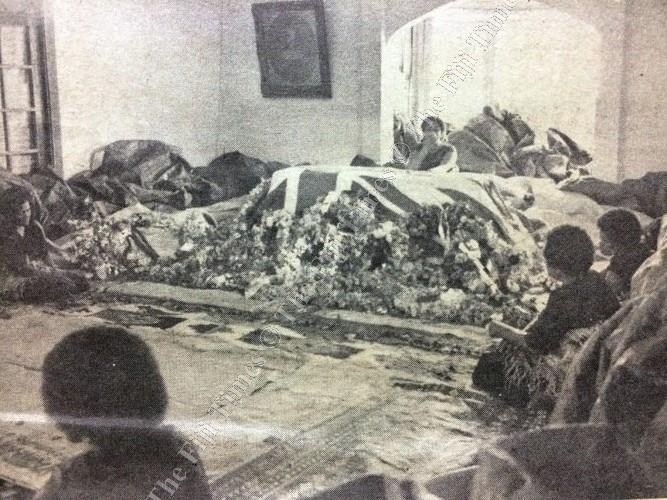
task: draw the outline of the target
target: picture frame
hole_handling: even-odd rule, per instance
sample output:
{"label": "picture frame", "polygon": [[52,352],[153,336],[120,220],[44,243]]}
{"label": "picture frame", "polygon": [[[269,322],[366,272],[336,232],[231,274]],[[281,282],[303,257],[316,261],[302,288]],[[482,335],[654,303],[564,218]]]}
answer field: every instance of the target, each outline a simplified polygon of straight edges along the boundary
{"label": "picture frame", "polygon": [[260,68],[262,97],[271,97],[332,98],[332,92],[323,0],[303,0],[259,3],[251,5],[255,26],[257,50]]}

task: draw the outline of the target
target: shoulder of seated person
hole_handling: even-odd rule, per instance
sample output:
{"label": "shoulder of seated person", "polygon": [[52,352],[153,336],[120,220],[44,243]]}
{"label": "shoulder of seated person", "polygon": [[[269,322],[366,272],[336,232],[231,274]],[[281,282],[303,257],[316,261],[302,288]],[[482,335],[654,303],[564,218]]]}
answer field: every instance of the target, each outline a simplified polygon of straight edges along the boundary
{"label": "shoulder of seated person", "polygon": [[615,296],[616,294],[610,284],[609,280],[622,282],[623,277],[618,275],[612,270],[604,274],[594,271],[589,272],[593,273],[587,281],[586,288],[594,288],[593,293],[595,293],[597,298],[607,299],[611,296]]}
{"label": "shoulder of seated person", "polygon": [[583,274],[580,279],[583,281],[595,280],[599,280],[604,281],[603,274],[595,270],[592,269]]}
{"label": "shoulder of seated person", "polygon": [[595,287],[604,284],[604,279],[600,273],[591,270],[568,283],[563,284],[551,292],[551,296],[567,298],[575,294],[592,286]]}

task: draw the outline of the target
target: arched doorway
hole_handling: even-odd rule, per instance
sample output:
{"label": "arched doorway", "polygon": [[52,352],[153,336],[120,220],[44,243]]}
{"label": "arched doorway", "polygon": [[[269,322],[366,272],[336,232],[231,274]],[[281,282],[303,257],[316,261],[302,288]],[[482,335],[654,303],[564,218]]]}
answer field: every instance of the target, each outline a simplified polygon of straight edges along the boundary
{"label": "arched doorway", "polygon": [[[486,0],[458,0],[436,9],[402,27],[392,34],[383,49],[382,74],[382,160],[390,159],[393,140],[393,122],[396,115],[412,121],[418,127],[424,114],[436,114],[457,128],[462,127],[488,104],[497,104],[501,107],[520,114],[533,128],[539,141],[544,139],[546,128],[553,127],[560,129],[595,155],[596,114],[602,62],[601,51],[601,38],[596,28],[569,14],[535,1],[518,3],[514,9],[507,11],[503,21],[483,51],[471,46],[470,36],[491,19],[500,3]],[[462,49],[468,53],[466,64],[467,78],[458,81],[456,88],[443,90],[442,74],[459,59]]]}

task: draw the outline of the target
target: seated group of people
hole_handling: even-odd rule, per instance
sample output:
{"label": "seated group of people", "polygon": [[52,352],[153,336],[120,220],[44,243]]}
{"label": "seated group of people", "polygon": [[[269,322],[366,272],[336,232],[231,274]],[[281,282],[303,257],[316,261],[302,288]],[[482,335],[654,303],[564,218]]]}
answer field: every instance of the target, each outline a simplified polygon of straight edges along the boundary
{"label": "seated group of people", "polygon": [[[42,393],[45,409],[71,441],[89,441],[92,449],[60,466],[39,495],[38,499],[121,498],[158,498],[208,499],[212,497],[204,469],[193,444],[170,427],[161,425],[167,406],[166,390],[156,362],[147,345],[137,336],[121,328],[93,327],[74,332],[57,344],[45,359],[42,371]],[[495,322],[488,327],[492,335],[503,339],[513,353],[519,352],[533,359],[561,354],[568,332],[597,325],[615,315],[628,295],[633,274],[651,254],[651,249],[642,239],[641,225],[633,213],[623,210],[612,210],[599,218],[600,250],[611,257],[609,266],[602,274],[592,271],[596,250],[588,234],[576,226],[559,226],[549,233],[544,250],[549,275],[563,285],[551,293],[546,308],[523,332]],[[3,195],[0,224],[0,298],[32,302],[64,298],[85,291],[89,284],[79,273],[56,268],[51,260],[53,255],[64,251],[48,239],[34,214],[30,193],[16,186]],[[456,163],[456,150],[446,144],[444,123],[438,119],[426,119],[423,124],[424,140],[408,159],[408,168],[421,169]],[[506,389],[506,357],[491,357],[481,361],[475,376],[482,386],[493,387],[501,392]],[[530,386],[524,390],[526,403],[533,397]]]}
{"label": "seated group of people", "polygon": [[[548,235],[543,252],[549,276],[561,285],[550,294],[546,307],[523,331],[493,320],[488,326],[489,334],[503,340],[482,357],[473,375],[473,382],[477,385],[498,394],[517,406],[523,406],[531,402],[550,405],[554,403],[560,380],[553,380],[551,398],[539,401],[532,399],[544,387],[545,381],[535,379],[540,376],[536,369],[546,356],[552,356],[556,364],[565,357],[570,362],[575,353],[566,353],[572,333],[582,332],[582,336],[574,346],[574,350],[582,345],[590,334],[590,328],[600,324],[619,310],[621,303],[629,296],[632,276],[653,251],[644,241],[641,225],[634,213],[621,209],[614,209],[601,216],[597,223],[600,233],[600,252],[610,257],[609,266],[601,273],[591,270],[594,263],[596,250],[590,236],[581,228],[569,225],[557,226]],[[553,371],[556,378],[565,374],[563,369]],[[513,372],[514,377],[508,376],[508,372]]]}
{"label": "seated group of people", "polygon": [[[654,282],[647,286],[644,273],[662,260],[667,240],[667,216],[661,220],[659,253],[645,266],[640,266],[651,250],[643,241],[640,226],[632,213],[614,209],[598,220],[602,249],[611,254],[610,264],[602,274],[592,271],[595,249],[587,232],[573,226],[560,226],[550,233],[544,251],[550,274],[563,284],[550,295],[546,308],[526,330],[519,331],[502,324],[491,323],[489,333],[502,338],[512,356],[523,355],[534,360],[560,355],[570,332],[581,330],[585,338],[566,371],[546,426],[506,436],[482,445],[469,466],[444,473],[425,482],[374,475],[358,478],[316,495],[310,500],[333,500],[359,498],[418,500],[560,499],[597,500],[636,498],[667,498],[667,315],[667,274],[664,267],[652,275]],[[492,361],[481,359],[476,375],[482,377],[480,367],[506,375],[508,366]],[[632,283],[631,298],[626,300]]]}
{"label": "seated group of people", "polygon": [[[122,328],[99,326],[73,332],[58,343],[45,358],[42,371],[42,395],[46,411],[71,441],[88,440],[92,449],[60,466],[37,498],[42,500],[94,498],[212,499],[205,471],[194,445],[174,429],[161,424],[167,405],[166,389],[156,361],[144,340]],[[626,294],[630,284],[629,279],[648,252],[641,241],[641,229],[631,213],[615,209],[599,220],[603,248],[613,252],[609,268],[602,274],[591,271],[595,250],[591,239],[582,229],[572,226],[557,227],[549,234],[544,251],[549,273],[564,284],[552,293],[545,309],[524,333],[497,326],[499,335],[516,345],[540,355],[557,352],[567,331],[596,324],[612,316],[620,307],[618,298]],[[321,498],[345,498],[334,492]],[[20,225],[28,221],[27,214]]]}

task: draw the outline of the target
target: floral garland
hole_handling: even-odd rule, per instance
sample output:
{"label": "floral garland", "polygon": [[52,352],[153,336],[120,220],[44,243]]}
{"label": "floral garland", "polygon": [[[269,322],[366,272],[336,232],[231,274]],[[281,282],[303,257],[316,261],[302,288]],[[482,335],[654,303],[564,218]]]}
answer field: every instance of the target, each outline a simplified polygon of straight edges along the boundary
{"label": "floral garland", "polygon": [[[122,239],[123,229],[97,222],[92,237],[83,243],[79,258],[88,261],[86,267],[106,268],[108,277],[129,274],[151,280],[192,287],[236,290],[261,300],[280,300],[287,293],[299,295],[308,306],[365,311],[477,325],[483,325],[492,318],[501,319],[517,326],[524,326],[535,314],[546,290],[547,278],[541,257],[515,248],[502,239],[493,222],[480,217],[464,203],[424,207],[404,217],[396,217],[378,206],[362,226],[353,231],[339,223],[358,203],[360,196],[354,193],[331,194],[296,216],[284,210],[258,212],[253,209],[269,187],[265,181],[255,189],[234,220],[218,228],[187,223],[178,230],[189,242],[175,259],[150,263],[129,261],[115,240]],[[333,240],[337,244],[333,258],[323,259],[324,250]]]}

